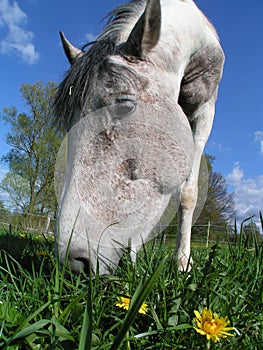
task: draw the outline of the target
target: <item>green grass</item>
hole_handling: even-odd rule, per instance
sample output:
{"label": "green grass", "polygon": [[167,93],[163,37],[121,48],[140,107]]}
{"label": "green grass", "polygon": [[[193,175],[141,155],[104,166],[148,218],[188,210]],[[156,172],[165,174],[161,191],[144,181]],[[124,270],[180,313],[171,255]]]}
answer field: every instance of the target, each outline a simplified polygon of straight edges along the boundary
{"label": "green grass", "polygon": [[[66,269],[61,269],[54,256],[51,242],[40,236],[38,240],[29,235],[24,237],[2,233],[0,240],[0,348],[4,350],[51,349],[57,350],[116,349],[207,349],[206,338],[193,329],[194,310],[200,310],[205,306],[222,316],[228,316],[232,325],[236,328],[234,337],[223,339],[212,345],[215,349],[263,349],[263,277],[262,273],[263,255],[263,244],[258,244],[255,240],[239,239],[237,243],[220,247],[216,245],[208,248],[193,248],[194,265],[190,274],[179,274],[172,259],[173,247],[156,241],[148,243],[140,252],[136,268],[132,265],[128,254],[124,256],[115,274],[102,277],[94,276],[90,277],[84,274],[75,275]],[[118,296],[132,295],[131,307],[128,312],[115,306]],[[144,300],[149,307],[146,316],[137,313]],[[47,252],[42,255],[38,252]]]}

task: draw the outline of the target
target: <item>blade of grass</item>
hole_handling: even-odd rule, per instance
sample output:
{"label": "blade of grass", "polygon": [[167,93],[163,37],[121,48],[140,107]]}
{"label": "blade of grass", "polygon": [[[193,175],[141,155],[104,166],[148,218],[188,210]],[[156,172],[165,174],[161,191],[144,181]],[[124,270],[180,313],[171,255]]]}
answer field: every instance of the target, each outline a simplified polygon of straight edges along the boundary
{"label": "blade of grass", "polygon": [[163,328],[163,327],[159,318],[154,309],[152,305],[151,306],[151,310],[152,316],[154,320],[158,330],[162,330]]}
{"label": "blade of grass", "polygon": [[[88,290],[85,309],[84,314],[82,326],[80,337],[79,347],[78,350],[87,350],[91,349],[92,343],[92,319],[93,305],[92,294],[93,290],[92,279],[92,275],[91,264],[89,264],[88,288]],[[89,248],[90,250],[90,245]]]}
{"label": "blade of grass", "polygon": [[14,335],[12,338],[12,342],[18,339],[21,339],[26,337],[33,333],[34,333],[43,328],[47,325],[51,323],[51,321],[46,319],[41,319],[43,320],[38,321],[35,323],[31,325],[30,325]]}
{"label": "blade of grass", "polygon": [[[17,332],[7,341],[3,350],[7,350],[8,349],[10,344],[11,344],[19,339],[22,339],[30,335],[31,334],[36,332],[43,328],[47,325],[51,323],[51,321],[49,320],[45,320],[45,319],[37,322],[32,325],[30,325],[27,327]],[[23,322],[23,326],[25,323],[26,322]],[[21,328],[20,326],[19,328]]]}
{"label": "blade of grass", "polygon": [[61,322],[61,321],[66,322],[71,313],[74,308],[79,304],[82,299],[86,298],[88,292],[86,291],[77,297],[75,297],[73,301],[68,305],[66,307],[59,316],[58,320]]}
{"label": "blade of grass", "polygon": [[80,335],[80,339],[79,346],[78,350],[84,350],[91,349],[92,335],[91,325],[91,321],[88,308],[88,307],[87,303],[85,307],[84,315],[81,332]]}
{"label": "blade of grass", "polygon": [[65,274],[68,262],[69,251],[71,243],[75,229],[76,223],[78,219],[80,211],[80,209],[79,209],[71,231],[69,239],[66,250],[65,254],[65,258],[64,260],[62,269],[60,282],[59,297],[61,297],[63,289],[64,279]]}
{"label": "blade of grass", "polygon": [[130,327],[134,321],[141,306],[145,300],[152,290],[157,279],[162,269],[168,258],[168,254],[161,262],[157,268],[152,274],[148,280],[146,280],[147,275],[146,273],[143,279],[138,286],[131,301],[130,307],[122,324],[118,333],[110,349],[111,350],[117,350],[120,345],[124,339]]}
{"label": "blade of grass", "polygon": [[262,231],[263,234],[263,216],[261,211],[259,211],[260,219]]}

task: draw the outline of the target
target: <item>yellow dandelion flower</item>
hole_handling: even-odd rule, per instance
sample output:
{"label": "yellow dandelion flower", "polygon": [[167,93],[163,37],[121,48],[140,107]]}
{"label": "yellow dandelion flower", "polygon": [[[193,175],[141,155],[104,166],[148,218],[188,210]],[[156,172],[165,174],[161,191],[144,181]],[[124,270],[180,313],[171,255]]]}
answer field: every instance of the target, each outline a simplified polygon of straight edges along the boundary
{"label": "yellow dandelion flower", "polygon": [[21,233],[18,235],[22,238],[25,238],[26,236],[26,234],[25,233]]}
{"label": "yellow dandelion flower", "polygon": [[38,256],[47,256],[48,254],[48,253],[44,251],[40,251],[35,254]]}
{"label": "yellow dandelion flower", "polygon": [[[127,297],[118,297],[118,301],[114,304],[118,307],[126,310],[127,311],[128,311],[130,306],[131,298],[130,296],[125,296]],[[138,312],[141,314],[146,314],[148,310],[148,307],[146,303],[143,303],[140,308]]]}
{"label": "yellow dandelion flower", "polygon": [[216,342],[221,338],[225,338],[228,336],[233,336],[235,335],[228,332],[235,329],[233,328],[235,327],[226,327],[228,326],[230,322],[228,319],[228,317],[224,317],[220,318],[216,313],[212,313],[212,311],[206,308],[203,308],[201,315],[198,311],[194,311],[196,317],[193,320],[196,325],[198,328],[194,327],[194,328],[199,334],[207,336],[207,340],[213,340],[211,341]]}

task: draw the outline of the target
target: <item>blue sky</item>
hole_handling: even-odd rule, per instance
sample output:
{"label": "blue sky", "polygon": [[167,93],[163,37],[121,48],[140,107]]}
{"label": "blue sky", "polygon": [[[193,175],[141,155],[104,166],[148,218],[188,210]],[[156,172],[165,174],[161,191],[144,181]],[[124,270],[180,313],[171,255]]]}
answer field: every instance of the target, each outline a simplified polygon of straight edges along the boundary
{"label": "blue sky", "polygon": [[[239,1],[219,0],[195,0],[197,4],[216,27],[226,56],[226,61],[224,73],[219,93],[213,130],[206,148],[206,152],[216,157],[214,165],[214,170],[222,173],[226,178],[229,190],[235,191],[235,200],[238,219],[242,219],[263,209],[263,84],[263,46],[262,42],[263,26],[263,0],[256,0],[252,2],[243,0]],[[21,83],[27,83],[32,84],[39,80],[44,82],[51,81],[60,82],[68,67],[68,63],[63,53],[58,33],[62,29],[74,45],[80,47],[88,41],[93,40],[103,27],[103,18],[110,10],[124,1],[118,0],[101,0],[97,1],[81,0],[70,1],[66,0],[26,0],[20,1],[0,0],[0,64],[1,68],[0,81],[1,92],[0,97],[0,110],[5,107],[14,106],[22,113],[26,110],[19,91]],[[4,141],[8,128],[0,120],[0,157],[7,152],[8,148]],[[6,168],[4,164],[0,164],[0,178],[4,175]]]}

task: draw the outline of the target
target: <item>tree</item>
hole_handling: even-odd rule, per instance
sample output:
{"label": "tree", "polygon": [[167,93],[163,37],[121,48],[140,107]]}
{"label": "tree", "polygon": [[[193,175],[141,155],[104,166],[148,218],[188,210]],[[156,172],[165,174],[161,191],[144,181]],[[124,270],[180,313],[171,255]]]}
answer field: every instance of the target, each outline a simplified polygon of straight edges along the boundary
{"label": "tree", "polygon": [[[205,172],[203,167],[205,163],[203,160],[199,176],[199,194],[203,192],[206,193],[207,188],[207,194],[205,202],[200,215],[192,229],[192,235],[200,237],[202,234],[206,237],[206,229],[209,221],[213,225],[219,225],[221,232],[225,233],[224,227],[234,221],[235,217],[233,194],[228,192],[226,182],[222,174],[213,171],[213,163],[215,159],[212,155],[205,155],[207,170]],[[166,229],[166,234],[170,236],[174,235],[176,232],[177,215],[171,223],[169,228]]]}
{"label": "tree", "polygon": [[8,194],[9,200],[11,207],[15,209],[23,212],[26,213],[29,205],[30,193],[30,188],[29,183],[26,178],[20,175],[16,174],[11,171],[9,171],[1,182],[0,184],[0,188]]}
{"label": "tree", "polygon": [[207,166],[208,172],[208,184],[207,197],[202,211],[200,216],[195,224],[196,228],[193,229],[193,234],[198,234],[199,232],[198,226],[208,225],[206,224],[209,222],[213,225],[221,226],[221,231],[224,231],[224,227],[234,222],[235,216],[233,193],[228,193],[226,181],[222,174],[218,172],[213,172],[213,163],[215,159],[212,155],[206,155]]}
{"label": "tree", "polygon": [[259,227],[258,229],[257,225],[252,221],[250,222],[246,225],[244,226],[243,230],[246,235],[260,234]]}
{"label": "tree", "polygon": [[253,242],[253,239],[256,239],[258,243],[259,242],[262,242],[262,236],[258,227],[255,222],[251,221],[243,227],[243,233],[245,234],[246,238]]}
{"label": "tree", "polygon": [[10,214],[9,210],[5,208],[4,204],[0,199],[0,220],[2,220],[9,216]]}
{"label": "tree", "polygon": [[56,91],[56,84],[52,82],[45,83],[39,82],[32,85],[22,83],[20,91],[28,109],[28,113],[20,113],[13,107],[3,109],[2,119],[11,126],[11,131],[7,134],[6,139],[7,144],[12,148],[6,155],[2,157],[2,161],[6,162],[9,166],[9,171],[0,184],[0,188],[8,193],[10,199],[13,205],[26,213],[43,213],[48,212],[53,214],[56,210],[56,201],[53,184],[54,170],[55,161],[61,138],[53,126],[52,105]]}
{"label": "tree", "polygon": [[206,155],[207,164],[208,172],[208,188],[206,201],[198,222],[203,221],[207,222],[209,221],[214,224],[223,225],[228,224],[234,220],[235,216],[234,206],[233,193],[228,193],[227,188],[226,181],[222,174],[218,172],[213,172],[213,163],[215,158],[209,155]]}

